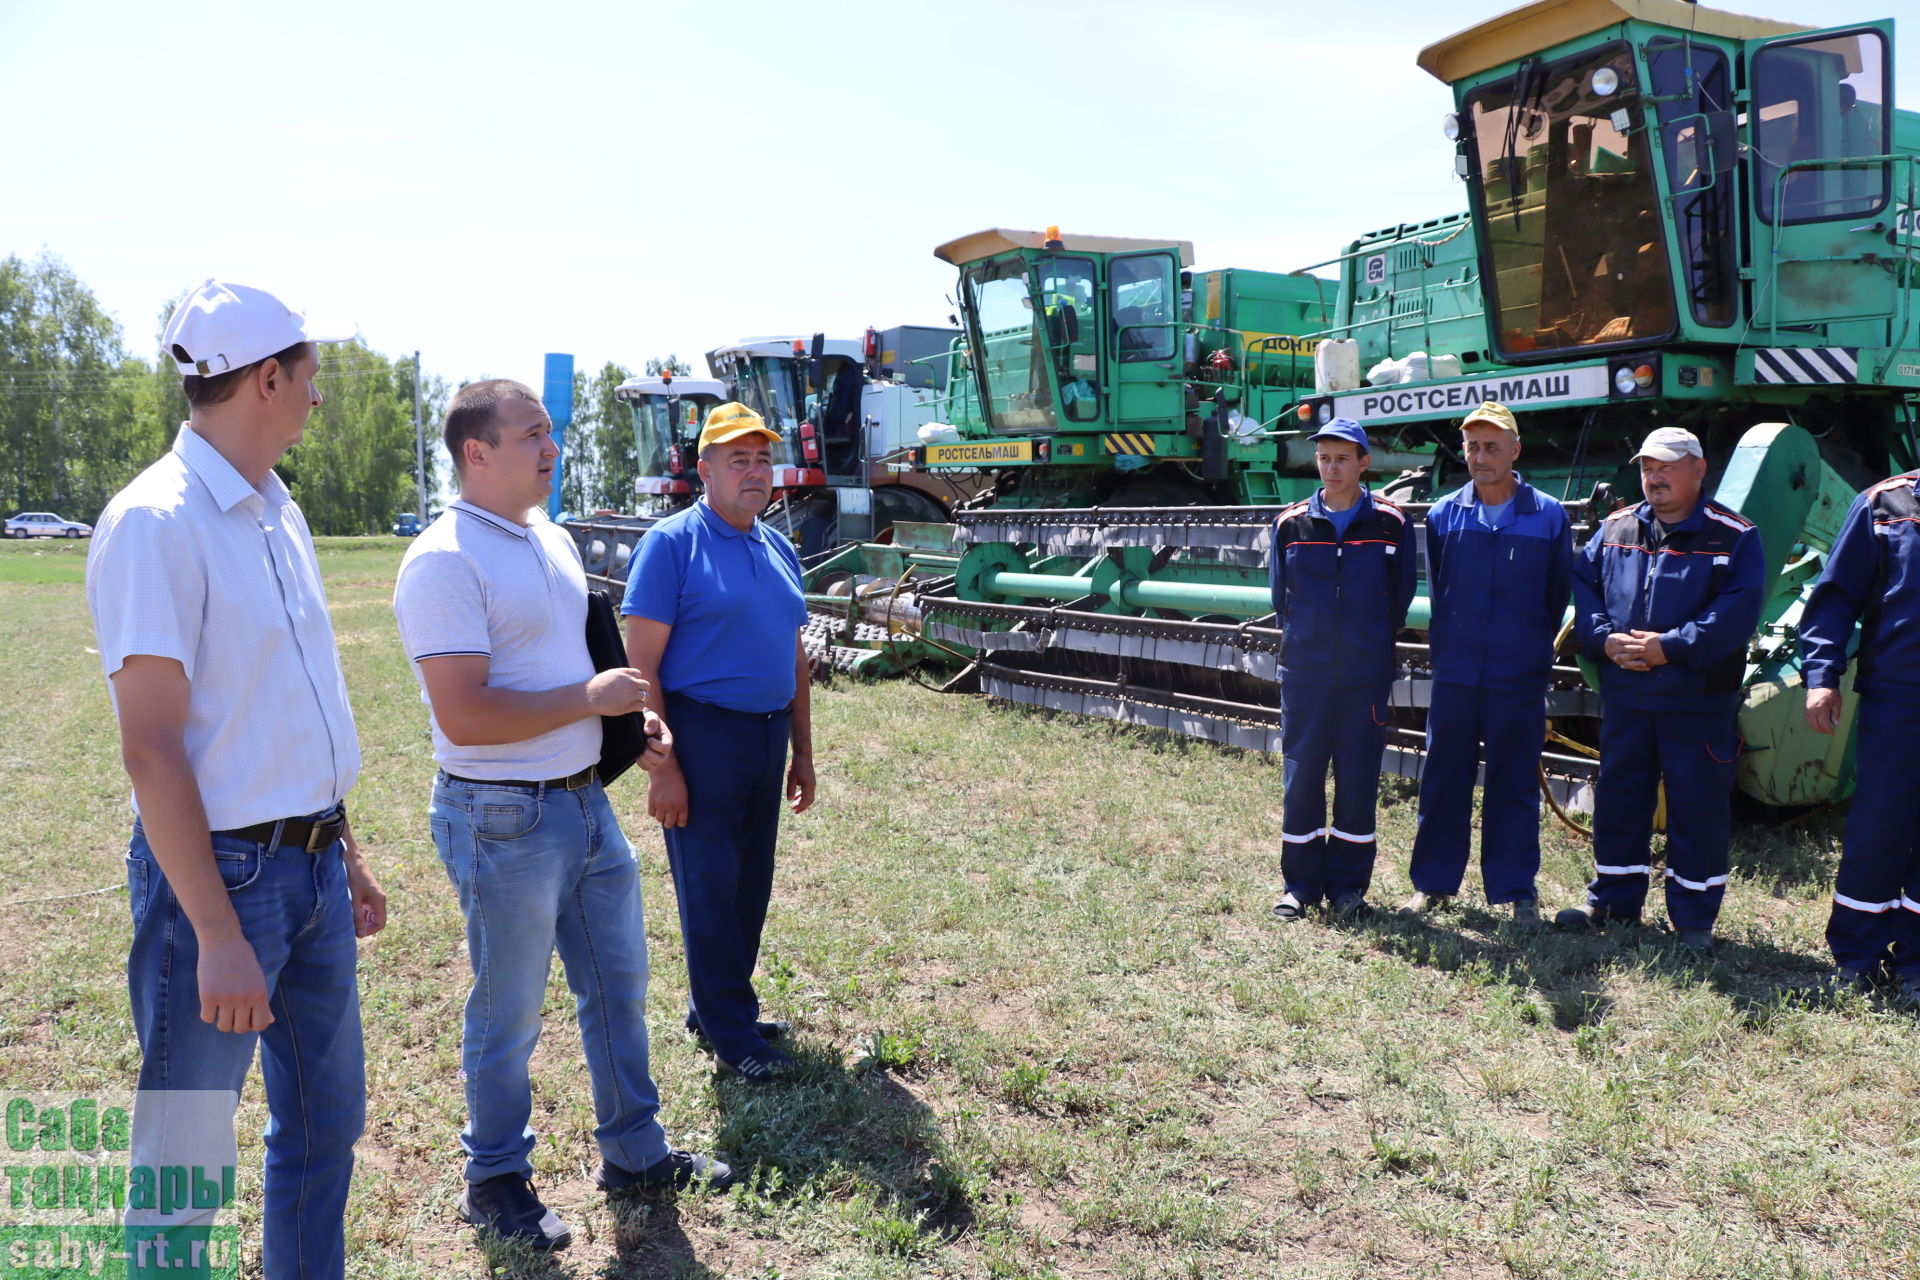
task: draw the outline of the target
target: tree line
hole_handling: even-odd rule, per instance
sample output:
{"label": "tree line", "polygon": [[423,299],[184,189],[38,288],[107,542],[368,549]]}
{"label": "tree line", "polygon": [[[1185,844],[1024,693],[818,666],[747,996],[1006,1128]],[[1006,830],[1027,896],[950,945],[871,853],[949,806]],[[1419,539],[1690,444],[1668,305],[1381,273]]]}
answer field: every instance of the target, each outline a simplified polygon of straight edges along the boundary
{"label": "tree line", "polygon": [[[168,449],[188,409],[174,365],[158,355],[159,337],[178,298],[159,308],[151,341],[138,344],[154,352],[151,361],[133,352],[120,326],[64,261],[45,252],[31,260],[13,254],[0,261],[0,504],[6,511],[46,510],[91,523],[114,493]],[[414,360],[383,355],[358,340],[327,347],[317,380],[324,402],[310,417],[302,442],[286,454],[278,468],[317,534],[346,535],[386,532],[398,512],[415,508]],[[631,373],[611,361],[596,372],[575,374],[575,411],[562,471],[562,508],[571,513],[632,509],[636,463],[629,409],[613,392]],[[428,505],[438,507],[455,487],[438,433],[452,389],[444,378],[425,372],[421,378],[422,419],[427,428]],[[647,362],[650,372],[669,362],[681,373],[686,366],[671,356]]]}

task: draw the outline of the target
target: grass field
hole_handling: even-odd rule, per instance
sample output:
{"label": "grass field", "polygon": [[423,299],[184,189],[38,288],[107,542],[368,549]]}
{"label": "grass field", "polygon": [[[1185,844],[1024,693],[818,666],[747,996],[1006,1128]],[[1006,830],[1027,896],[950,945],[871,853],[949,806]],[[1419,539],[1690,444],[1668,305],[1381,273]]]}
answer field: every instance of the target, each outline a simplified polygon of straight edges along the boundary
{"label": "grass field", "polygon": [[[644,865],[656,975],[650,1017],[668,1135],[757,1171],[752,1186],[655,1205],[611,1205],[590,1187],[592,1118],[568,996],[556,970],[536,1069],[537,1180],[576,1231],[576,1246],[551,1261],[479,1246],[452,1213],[460,1173],[458,1043],[467,972],[455,899],[426,835],[429,736],[387,603],[402,544],[379,539],[323,542],[323,565],[365,754],[354,823],[392,898],[391,925],[361,950],[371,1101],[348,1227],[352,1276],[759,1277],[1920,1277],[1920,1023],[1862,1000],[1811,1000],[1840,828],[1831,814],[1775,831],[1740,827],[1718,956],[1689,959],[1660,930],[1587,938],[1515,934],[1470,893],[1430,925],[1277,923],[1278,761],[891,684],[816,691],[821,803],[787,826],[760,987],[771,1012],[796,1021],[805,1079],[762,1091],[718,1079],[679,1029],[686,987],[662,845],[633,782],[613,788]],[[130,1088],[137,1060],[124,997],[126,785],[82,595],[83,544],[0,545],[0,866],[0,1086],[10,1089]],[[1385,781],[1376,902],[1403,895],[1414,812],[1409,787]],[[1541,894],[1547,910],[1580,900],[1588,853],[1550,826]],[[256,1077],[243,1110],[243,1239],[255,1240],[261,1099]]]}

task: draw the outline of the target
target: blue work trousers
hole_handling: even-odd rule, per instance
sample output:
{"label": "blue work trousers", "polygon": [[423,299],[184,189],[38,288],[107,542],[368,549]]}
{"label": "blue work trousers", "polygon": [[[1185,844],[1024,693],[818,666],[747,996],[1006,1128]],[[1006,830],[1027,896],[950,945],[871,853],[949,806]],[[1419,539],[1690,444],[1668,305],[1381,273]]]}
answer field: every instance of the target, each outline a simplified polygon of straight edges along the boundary
{"label": "blue work trousers", "polygon": [[1616,916],[1639,916],[1647,895],[1651,863],[1651,836],[1659,787],[1665,783],[1667,832],[1665,877],[1668,915],[1675,928],[1711,928],[1717,917],[1728,880],[1732,792],[1737,773],[1740,744],[1732,707],[1722,711],[1643,710],[1606,704],[1603,712],[1593,831],[1596,871],[1587,899],[1594,908]]}
{"label": "blue work trousers", "polygon": [[1856,788],[1848,815],[1827,937],[1837,964],[1852,973],[1869,974],[1884,965],[1900,978],[1920,975],[1920,771],[1900,747],[1920,706],[1862,694],[1857,715]]}
{"label": "blue work trousers", "polygon": [[771,894],[779,818],[783,802],[790,715],[786,710],[763,714],[737,712],[669,693],[665,706],[688,796],[687,825],[663,830],[677,897],[688,968],[691,1015],[722,1059],[732,1061],[764,1051],[765,1044],[755,1026],[760,1008],[752,980]]}
{"label": "blue work trousers", "polygon": [[1540,860],[1538,767],[1545,736],[1544,689],[1519,691],[1434,682],[1427,721],[1426,750],[1419,790],[1418,826],[1409,864],[1413,888],[1429,895],[1457,895],[1470,857],[1475,779],[1483,763],[1481,868],[1486,900],[1493,905],[1534,898]]}
{"label": "blue work trousers", "polygon": [[[1375,860],[1377,796],[1385,742],[1390,685],[1375,688],[1337,687],[1332,682],[1290,674],[1281,683],[1283,768],[1282,873],[1286,891],[1306,906],[1324,899],[1336,902],[1348,894],[1367,892]],[[1327,822],[1325,789],[1329,765],[1334,779],[1333,821]]]}
{"label": "blue work trousers", "polygon": [[598,781],[579,789],[490,786],[438,776],[429,815],[433,838],[462,907],[474,985],[465,1004],[462,1055],[468,1122],[461,1135],[468,1183],[506,1174],[530,1174],[532,1099],[529,1062],[542,1031],[541,1015],[552,958],[557,949],[573,994],[594,1106],[596,1143],[606,1160],[629,1170],[643,1170],[668,1155],[668,1144],[657,1118],[659,1097],[650,1070],[645,1004],[649,972],[641,887],[636,860]]}
{"label": "blue work trousers", "polygon": [[[261,1228],[262,1270],[267,1280],[344,1276],[344,1211],[365,1109],[365,1082],[352,909],[339,840],[317,853],[215,835],[212,853],[241,927],[264,972],[273,1022],[262,1032],[224,1032],[201,1020],[197,937],[136,821],[127,857],[133,935],[128,964],[130,1003],[142,1055],[132,1163],[155,1167],[202,1165],[219,1182],[218,1164],[232,1162],[234,1108],[258,1046],[268,1107]],[[135,1266],[131,1274],[204,1275],[189,1256],[154,1257],[137,1239],[145,1229],[183,1226],[192,1215],[142,1215],[128,1214],[128,1246],[152,1267]],[[203,1103],[221,1091],[231,1096],[216,1116]],[[201,1156],[217,1147],[225,1152],[217,1161]]]}

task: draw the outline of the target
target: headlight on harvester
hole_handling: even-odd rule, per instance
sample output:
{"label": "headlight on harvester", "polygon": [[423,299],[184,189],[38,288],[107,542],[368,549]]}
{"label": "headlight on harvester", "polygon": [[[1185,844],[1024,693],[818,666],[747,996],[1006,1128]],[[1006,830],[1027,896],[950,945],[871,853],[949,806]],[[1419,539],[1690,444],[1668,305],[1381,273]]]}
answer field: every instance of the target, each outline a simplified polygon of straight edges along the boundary
{"label": "headlight on harvester", "polygon": [[1603,66],[1594,71],[1591,78],[1591,90],[1596,97],[1609,97],[1620,89],[1620,77],[1618,71],[1610,66]]}
{"label": "headlight on harvester", "polygon": [[1636,390],[1638,384],[1631,366],[1621,366],[1615,372],[1613,381],[1617,393],[1621,395],[1632,395]]}
{"label": "headlight on harvester", "polygon": [[1460,122],[1457,113],[1449,113],[1443,116],[1442,127],[1443,136],[1449,141],[1458,141],[1460,137]]}

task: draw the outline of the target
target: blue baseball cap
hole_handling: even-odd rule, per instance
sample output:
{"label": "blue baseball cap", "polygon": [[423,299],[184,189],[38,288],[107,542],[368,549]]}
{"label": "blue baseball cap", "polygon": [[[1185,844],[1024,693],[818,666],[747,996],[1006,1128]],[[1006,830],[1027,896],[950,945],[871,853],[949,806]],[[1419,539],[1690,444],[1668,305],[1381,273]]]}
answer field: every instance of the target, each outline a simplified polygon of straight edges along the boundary
{"label": "blue baseball cap", "polygon": [[1344,417],[1336,417],[1309,436],[1311,440],[1327,439],[1344,440],[1355,444],[1361,453],[1370,454],[1369,441],[1363,428],[1354,420]]}

